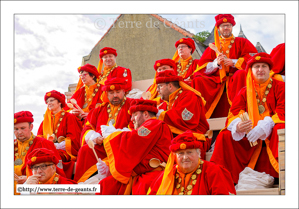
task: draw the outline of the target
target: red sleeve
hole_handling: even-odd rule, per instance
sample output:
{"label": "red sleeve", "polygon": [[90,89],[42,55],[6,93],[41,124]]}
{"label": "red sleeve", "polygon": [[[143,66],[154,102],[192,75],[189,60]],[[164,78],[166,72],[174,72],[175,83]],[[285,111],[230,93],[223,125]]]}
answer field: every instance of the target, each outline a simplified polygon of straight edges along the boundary
{"label": "red sleeve", "polygon": [[285,43],[283,43],[278,45],[270,52],[271,59],[273,62],[273,66],[272,70],[276,73],[278,73],[284,75],[285,73]]}
{"label": "red sleeve", "polygon": [[43,120],[39,127],[37,134],[37,136],[42,137],[43,137]]}
{"label": "red sleeve", "polygon": [[152,182],[149,188],[148,195],[156,195],[159,188],[161,184],[163,178],[164,172],[165,171],[161,171],[161,174],[156,177]]}
{"label": "red sleeve", "polygon": [[277,85],[275,85],[274,93],[275,99],[275,103],[276,105],[274,113],[276,113],[281,121],[285,121],[285,83],[280,81],[273,80],[273,82],[277,83]]}

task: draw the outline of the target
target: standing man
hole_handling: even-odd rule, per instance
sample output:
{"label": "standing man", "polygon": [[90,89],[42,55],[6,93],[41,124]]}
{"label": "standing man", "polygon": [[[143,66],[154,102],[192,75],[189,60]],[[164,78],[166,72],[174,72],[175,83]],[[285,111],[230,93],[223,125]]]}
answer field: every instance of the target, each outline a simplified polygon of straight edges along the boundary
{"label": "standing man", "polygon": [[159,109],[159,120],[163,121],[168,125],[174,136],[181,134],[188,130],[191,130],[195,137],[200,141],[202,153],[202,158],[206,157],[205,156],[205,152],[209,149],[211,144],[211,140],[206,138],[204,134],[208,131],[209,125],[205,117],[204,101],[200,95],[200,93],[193,89],[182,81],[184,79],[180,76],[177,76],[174,71],[170,70],[166,70],[158,73],[156,81],[161,99],[168,102],[167,109]]}
{"label": "standing man", "polygon": [[[234,98],[242,87],[246,86],[246,77],[245,68],[248,60],[251,56],[252,53],[257,53],[256,49],[249,40],[239,37],[235,37],[232,33],[233,27],[235,24],[234,17],[229,14],[220,14],[215,17],[216,23],[214,31],[215,44],[220,54],[218,54],[210,48],[207,48],[204,52],[198,63],[198,68],[194,74],[191,86],[200,92],[201,92],[206,101],[206,118],[227,117],[231,105]],[[221,36],[219,38],[218,27]]]}
{"label": "standing man", "polygon": [[[54,155],[56,156],[58,160],[61,160],[60,156],[55,147],[53,143],[43,138],[38,137],[34,136],[32,132],[33,126],[33,121],[34,121],[32,113],[28,111],[22,111],[14,114],[14,133],[17,139],[14,140],[14,162],[15,184],[23,184],[26,180],[26,167],[27,163],[26,160],[26,156],[31,153],[34,149],[39,148],[46,148],[53,151]],[[61,174],[64,175],[64,173],[62,170]],[[16,190],[15,193],[16,195]]]}
{"label": "standing man", "polygon": [[134,130],[122,132],[114,132],[104,139],[103,142],[108,158],[107,162],[108,166],[102,162],[102,165],[98,164],[100,173],[105,177],[100,182],[100,194],[105,195],[121,195],[125,194],[142,195],[146,194],[152,181],[159,173],[163,169],[160,167],[154,168],[150,166],[150,159],[155,158],[162,162],[166,162],[169,154],[169,150],[168,148],[172,139],[172,135],[167,125],[162,121],[157,120],[155,117],[157,112],[156,101],[138,99],[133,101],[130,108],[131,118],[134,124]]}
{"label": "standing man", "polygon": [[222,166],[200,159],[200,143],[194,136],[191,131],[187,131],[184,133],[179,135],[173,139],[169,148],[171,152],[165,169],[152,183],[148,193],[150,195],[222,195],[237,194],[230,173]]}
{"label": "standing man", "polygon": [[130,122],[131,118],[128,112],[132,99],[125,97],[125,92],[126,82],[124,78],[113,78],[109,77],[105,82],[105,86],[103,86],[104,96],[103,103],[92,111],[90,113],[88,116],[81,135],[81,148],[78,154],[76,169],[74,180],[78,182],[84,182],[96,172],[98,171],[96,166],[97,160],[93,152],[89,147],[87,143],[91,139],[95,144],[95,150],[99,158],[103,159],[107,157],[104,147],[102,145],[101,141],[103,137],[102,136],[101,126],[111,123],[114,128],[119,129],[127,128]]}
{"label": "standing man", "polygon": [[[234,100],[227,121],[227,128],[218,135],[211,161],[223,166],[231,172],[234,183],[238,184],[239,173],[243,171],[246,166],[259,172],[264,172],[278,179],[279,170],[278,161],[278,139],[277,130],[285,128],[285,83],[271,78],[270,74],[273,64],[269,55],[265,53],[258,53],[249,60],[246,68],[247,76],[246,80],[247,86],[241,89],[239,93]],[[240,115],[247,111],[249,115],[249,120],[241,122]],[[257,142],[257,146],[251,146],[249,142],[253,143]]]}

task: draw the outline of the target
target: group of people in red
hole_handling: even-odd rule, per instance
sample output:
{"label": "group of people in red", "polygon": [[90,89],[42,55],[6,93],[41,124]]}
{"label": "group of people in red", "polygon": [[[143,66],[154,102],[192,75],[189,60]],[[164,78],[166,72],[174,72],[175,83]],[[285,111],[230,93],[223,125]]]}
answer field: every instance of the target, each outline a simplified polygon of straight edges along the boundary
{"label": "group of people in red", "polygon": [[[17,112],[14,116],[14,131],[16,138],[14,142],[14,162],[15,184],[44,184],[71,184],[84,183],[94,177],[100,185],[100,195],[121,195],[125,194],[142,195],[166,194],[171,195],[221,195],[237,194],[234,185],[238,183],[239,173],[248,167],[260,172],[265,172],[278,179],[278,142],[277,129],[284,128],[285,115],[284,54],[284,44],[278,46],[269,54],[259,53],[249,40],[233,36],[232,29],[235,24],[234,17],[229,14],[220,14],[215,17],[215,47],[207,48],[199,60],[191,58],[195,48],[195,42],[190,38],[182,38],[175,43],[176,51],[173,59],[163,59],[155,61],[154,68],[156,72],[154,81],[142,98],[138,99],[129,98],[129,93],[132,87],[132,78],[130,69],[118,66],[116,62],[117,53],[115,49],[108,47],[102,48],[99,55],[100,61],[97,67],[87,64],[78,68],[79,78],[76,91],[67,103],[64,94],[54,90],[47,92],[44,97],[47,108],[36,136],[32,133],[34,119],[32,113],[28,111]],[[209,126],[207,118],[227,117],[226,125],[217,137],[213,154],[210,162],[205,160],[206,153],[211,147],[212,139],[206,136]],[[249,116],[248,120],[241,119],[246,112]]]}

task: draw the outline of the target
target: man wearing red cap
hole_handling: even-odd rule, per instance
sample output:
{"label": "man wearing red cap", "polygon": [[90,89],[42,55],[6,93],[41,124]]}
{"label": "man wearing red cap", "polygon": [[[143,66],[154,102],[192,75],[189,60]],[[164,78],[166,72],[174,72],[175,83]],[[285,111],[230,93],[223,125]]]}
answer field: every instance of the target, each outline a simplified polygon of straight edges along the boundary
{"label": "man wearing red cap", "polygon": [[200,141],[202,153],[202,158],[205,158],[205,153],[210,147],[211,140],[205,138],[205,134],[209,128],[209,125],[205,117],[204,101],[199,92],[193,89],[182,81],[184,79],[180,76],[177,76],[174,71],[170,70],[166,70],[162,72],[159,72],[157,76],[156,81],[161,99],[168,102],[168,106],[167,109],[159,109],[159,119],[167,123],[171,130],[174,135],[175,136],[184,132],[190,129],[199,141]]}
{"label": "man wearing red cap", "polygon": [[162,60],[157,60],[154,65],[154,68],[156,72],[155,75],[154,81],[152,85],[147,89],[147,92],[150,92],[151,94],[150,100],[154,100],[154,98],[156,102],[157,100],[158,105],[162,102],[160,99],[158,95],[156,80],[157,73],[158,73],[165,70],[175,70],[173,71],[177,72],[177,67],[175,61],[170,59],[160,59]]}
{"label": "man wearing red cap", "polygon": [[[259,172],[264,172],[276,178],[277,178],[279,173],[278,164],[278,141],[277,130],[285,128],[285,83],[271,78],[270,74],[273,64],[269,55],[265,53],[258,53],[248,61],[246,69],[247,74],[246,83],[246,87],[242,88],[234,100],[228,117],[226,123],[227,128],[218,135],[211,161],[224,166],[231,172],[234,183],[238,183],[239,173],[243,171],[246,166]],[[243,120],[241,115],[248,111],[249,120]]]}
{"label": "man wearing red cap", "polygon": [[52,150],[57,159],[61,160],[60,156],[55,147],[53,143],[43,138],[38,137],[34,136],[32,132],[33,126],[33,121],[34,121],[32,113],[28,111],[22,111],[14,114],[14,133],[17,139],[14,140],[14,162],[15,184],[16,187],[16,183],[23,184],[26,180],[26,167],[27,163],[25,159],[27,155],[31,153],[34,149],[39,148],[46,148]]}
{"label": "man wearing red cap", "polygon": [[[156,101],[137,99],[131,103],[130,111],[134,125],[134,130],[122,132],[115,132],[111,134],[103,140],[104,147],[107,153],[108,160],[107,161],[108,166],[104,163],[98,163],[99,172],[102,176],[102,180],[100,182],[100,194],[105,195],[121,195],[126,194],[141,195],[145,195],[152,181],[163,168],[158,165],[161,163],[166,162],[169,154],[168,148],[172,139],[172,135],[167,125],[163,122],[156,119],[155,116],[158,111],[156,107]],[[152,160],[156,160],[157,164],[152,164]]]}
{"label": "man wearing red cap", "polygon": [[[88,64],[85,65],[80,67],[79,66],[78,70],[80,77],[76,90],[69,101],[74,107],[71,112],[81,120],[82,120],[82,125],[84,125],[84,121],[86,118],[89,112],[97,106],[95,105],[99,105],[102,103],[101,96],[102,92],[100,87],[102,86],[96,82],[100,75],[97,70],[95,66]],[[78,105],[81,110],[78,109],[74,103]],[[67,111],[70,107],[64,107]]]}
{"label": "man wearing red cap", "polygon": [[182,38],[176,42],[175,46],[177,50],[173,58],[177,65],[177,74],[178,76],[182,76],[185,81],[190,85],[191,84],[190,79],[196,69],[199,59],[194,59],[193,61],[192,55],[196,48],[195,45],[194,40],[190,38]]}
{"label": "man wearing red cap", "polygon": [[65,95],[55,90],[46,93],[44,97],[45,102],[47,105],[47,109],[44,115],[44,119],[39,128],[37,135],[53,142],[57,149],[60,155],[63,162],[63,167],[66,174],[68,178],[72,178],[73,168],[75,162],[77,158],[78,152],[80,148],[80,137],[82,129],[81,123],[79,121],[73,114],[67,112],[63,109],[66,105],[65,100]]}
{"label": "man wearing red cap", "polygon": [[148,193],[150,195],[222,195],[237,194],[230,173],[222,166],[200,159],[200,143],[194,136],[191,131],[187,131],[184,133],[179,135],[173,139],[169,148],[171,152],[165,169],[152,183]]}
{"label": "man wearing red cap", "polygon": [[[215,17],[216,23],[214,31],[215,42],[215,46],[218,50],[217,53],[210,48],[207,48],[204,52],[197,65],[198,65],[197,71],[194,75],[191,86],[200,92],[201,92],[206,101],[206,118],[227,117],[231,105],[234,98],[242,87],[246,86],[246,76],[245,71],[246,64],[252,53],[257,53],[256,49],[249,40],[239,37],[235,37],[232,33],[232,28],[235,24],[234,17],[229,14],[220,14]],[[218,27],[221,36],[219,38]]]}
{"label": "man wearing red cap", "polygon": [[48,149],[44,148],[39,148],[32,151],[27,157],[27,167],[29,172],[27,182],[26,180],[25,184],[78,184],[74,181],[66,178],[60,175],[55,171],[60,168],[56,167],[59,161],[57,157],[54,154],[54,152]]}
{"label": "man wearing red cap", "polygon": [[110,130],[114,128],[118,129],[122,129],[128,127],[130,120],[130,116],[128,112],[132,99],[125,97],[125,88],[127,84],[125,78],[115,78],[109,77],[105,82],[105,86],[102,87],[103,95],[103,103],[98,107],[91,111],[88,116],[81,135],[81,148],[79,152],[76,166],[76,170],[75,175],[73,179],[79,182],[83,182],[93,175],[97,170],[96,164],[97,160],[92,150],[87,144],[90,139],[95,143],[95,150],[99,158],[103,159],[106,158],[106,154],[105,150],[102,145],[99,141],[102,137],[103,134],[101,130],[102,125],[109,125]]}
{"label": "man wearing red cap", "polygon": [[[131,90],[132,86],[132,78],[130,69],[125,68],[120,66],[117,66],[116,61],[117,54],[116,49],[109,47],[105,47],[100,50],[100,54],[99,55],[100,59],[97,70],[100,74],[99,83],[103,85],[107,78],[118,77],[118,78],[122,78],[126,81],[125,92],[129,92]],[[103,65],[104,63],[104,67],[103,69]]]}

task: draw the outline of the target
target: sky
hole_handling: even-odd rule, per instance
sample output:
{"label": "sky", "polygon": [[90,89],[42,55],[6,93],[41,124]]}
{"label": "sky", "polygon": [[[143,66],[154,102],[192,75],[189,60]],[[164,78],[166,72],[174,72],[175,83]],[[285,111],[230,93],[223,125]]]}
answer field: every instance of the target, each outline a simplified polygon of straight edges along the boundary
{"label": "sky", "polygon": [[[157,1],[153,2],[99,1],[18,1],[1,1],[1,165],[1,206],[8,208],[40,208],[41,203],[47,207],[75,207],[85,208],[98,206],[103,207],[158,207],[177,207],[181,208],[202,207],[237,208],[244,207],[255,208],[279,208],[296,207],[298,202],[298,129],[298,1],[198,1]],[[99,197],[83,196],[78,197],[64,195],[49,199],[47,195],[28,200],[28,197],[16,197],[12,195],[12,179],[13,165],[10,160],[13,144],[13,113],[24,110],[30,110],[34,116],[34,131],[35,135],[47,108],[44,102],[44,93],[54,89],[63,93],[68,90],[68,85],[78,81],[78,74],[76,69],[81,65],[82,57],[88,55],[99,40],[119,14],[133,14],[159,14],[193,33],[205,30],[211,31],[215,23],[214,16],[217,14],[230,13],[235,16],[236,24],[232,32],[237,37],[241,24],[244,32],[248,39],[255,45],[259,41],[268,53],[278,44],[286,42],[286,60],[287,64],[286,79],[286,138],[291,139],[286,144],[286,189],[286,195],[277,197],[269,196],[243,196],[228,200],[229,197],[204,197],[204,201],[198,197],[189,197],[187,201],[177,201],[179,197],[167,197],[159,198],[142,196],[128,198],[111,196]],[[199,27],[194,26],[196,21],[201,23]],[[189,25],[193,21],[193,27]]]}
{"label": "sky", "polygon": [[[64,93],[68,90],[68,85],[78,82],[78,74],[76,69],[81,65],[82,57],[88,55],[92,49],[105,33],[112,24],[119,14],[111,15],[41,15],[17,14],[14,16],[15,58],[15,112],[26,110],[32,111],[34,118],[34,126],[33,133],[36,134],[39,126],[42,121],[46,106],[43,99],[46,92],[54,90]],[[268,53],[277,45],[284,42],[284,21],[285,15],[235,15],[236,26],[233,29],[233,35],[238,36],[241,23],[243,31],[249,40],[255,45],[259,41]],[[210,15],[180,15],[158,14],[194,34],[203,31],[207,31],[211,32],[215,24],[214,14]]]}

